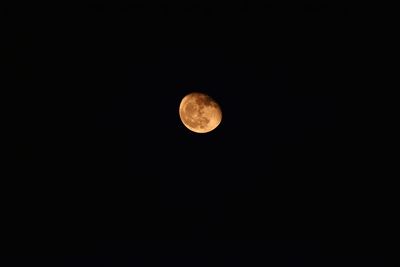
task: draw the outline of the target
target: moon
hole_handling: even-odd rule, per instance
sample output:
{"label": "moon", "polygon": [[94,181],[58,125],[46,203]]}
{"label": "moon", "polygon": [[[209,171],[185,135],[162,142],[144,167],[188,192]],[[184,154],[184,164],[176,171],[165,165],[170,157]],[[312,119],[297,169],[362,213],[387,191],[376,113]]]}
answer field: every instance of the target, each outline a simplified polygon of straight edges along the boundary
{"label": "moon", "polygon": [[205,94],[197,92],[193,92],[185,96],[181,101],[179,108],[179,112],[180,118],[183,124],[190,130],[197,133],[207,133],[215,129],[221,123],[222,117],[222,112],[220,107],[216,101],[209,96]]}

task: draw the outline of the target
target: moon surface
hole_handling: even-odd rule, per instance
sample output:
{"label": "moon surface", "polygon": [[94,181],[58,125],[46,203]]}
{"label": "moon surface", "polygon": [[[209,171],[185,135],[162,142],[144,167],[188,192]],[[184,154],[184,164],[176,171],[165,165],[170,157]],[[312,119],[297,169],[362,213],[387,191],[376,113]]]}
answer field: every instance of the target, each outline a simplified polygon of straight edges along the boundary
{"label": "moon surface", "polygon": [[179,108],[179,112],[180,118],[183,124],[190,130],[197,133],[207,133],[215,129],[221,122],[222,118],[222,114],[221,109],[217,102],[209,96],[205,94],[197,92],[193,92],[185,96],[181,101]]}

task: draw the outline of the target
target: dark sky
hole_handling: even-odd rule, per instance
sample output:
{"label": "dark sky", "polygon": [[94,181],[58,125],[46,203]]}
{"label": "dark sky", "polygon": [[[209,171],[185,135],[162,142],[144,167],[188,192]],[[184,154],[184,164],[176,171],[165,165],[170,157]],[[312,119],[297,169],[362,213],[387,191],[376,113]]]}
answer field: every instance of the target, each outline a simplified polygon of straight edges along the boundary
{"label": "dark sky", "polygon": [[[8,202],[5,211],[9,218],[10,248],[23,249],[36,260],[69,266],[219,266],[352,266],[383,266],[383,261],[374,243],[380,236],[365,219],[373,202],[361,188],[360,177],[348,169],[352,155],[343,125],[343,90],[347,89],[351,72],[348,47],[352,32],[350,25],[353,10],[344,6],[312,5],[279,6],[250,4],[214,5],[101,4],[97,3],[77,6],[10,6],[4,11],[7,30],[6,75],[10,81],[13,144],[14,176],[7,182]],[[180,121],[178,111],[180,100],[191,91],[201,91],[213,97],[222,107],[223,121],[215,131],[202,135],[189,132]]]}

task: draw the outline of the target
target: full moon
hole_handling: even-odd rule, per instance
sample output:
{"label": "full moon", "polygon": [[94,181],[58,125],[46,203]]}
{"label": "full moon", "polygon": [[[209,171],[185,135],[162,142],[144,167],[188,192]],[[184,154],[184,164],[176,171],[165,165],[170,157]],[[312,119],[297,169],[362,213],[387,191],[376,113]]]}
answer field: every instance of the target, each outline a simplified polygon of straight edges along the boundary
{"label": "full moon", "polygon": [[190,130],[197,133],[207,133],[215,129],[220,123],[222,119],[222,114],[221,109],[217,102],[209,96],[202,93],[194,92],[185,96],[182,100],[179,107],[179,112],[180,118],[183,124]]}

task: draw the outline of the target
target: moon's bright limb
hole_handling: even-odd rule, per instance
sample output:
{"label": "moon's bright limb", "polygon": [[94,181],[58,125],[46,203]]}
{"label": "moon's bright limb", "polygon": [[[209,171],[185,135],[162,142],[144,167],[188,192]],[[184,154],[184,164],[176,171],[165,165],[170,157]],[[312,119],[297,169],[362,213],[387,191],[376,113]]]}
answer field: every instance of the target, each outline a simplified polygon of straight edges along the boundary
{"label": "moon's bright limb", "polygon": [[179,112],[180,118],[184,125],[190,130],[197,133],[206,133],[211,131],[215,129],[220,123],[222,119],[222,113],[220,107],[215,100],[214,100],[209,96],[202,93],[194,92],[185,96],[182,100],[179,107]]}

